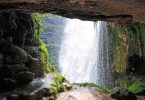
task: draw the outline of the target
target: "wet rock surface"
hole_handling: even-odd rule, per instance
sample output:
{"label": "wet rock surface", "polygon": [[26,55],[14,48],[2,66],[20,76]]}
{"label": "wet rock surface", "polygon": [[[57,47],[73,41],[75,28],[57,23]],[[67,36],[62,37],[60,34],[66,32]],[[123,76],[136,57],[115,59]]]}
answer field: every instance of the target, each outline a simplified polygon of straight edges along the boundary
{"label": "wet rock surface", "polygon": [[[44,71],[42,63],[40,62],[40,58],[38,54],[39,50],[39,45],[35,35],[34,34],[34,26],[31,14],[23,13],[16,13],[12,12],[10,13],[6,12],[2,12],[4,13],[0,13],[0,19],[1,23],[0,28],[0,71],[0,92],[4,92],[8,91],[13,90],[18,87],[24,86],[30,83],[37,77],[41,77],[44,75]],[[12,97],[14,96],[10,97],[8,98],[14,98]],[[32,97],[33,99],[33,94]]]}
{"label": "wet rock surface", "polygon": [[58,96],[57,100],[116,100],[112,98],[107,95],[104,94],[98,91],[83,90],[76,90],[78,91],[74,91],[64,92],[62,93]]}
{"label": "wet rock surface", "polygon": [[[53,74],[49,74],[43,78],[39,78],[35,79],[29,84],[22,87],[19,87],[11,91],[7,92],[0,93],[0,99],[1,100],[2,100],[1,98],[6,98],[6,100],[55,100],[53,99],[55,98],[51,97],[50,88],[53,83],[54,85],[54,80],[53,80],[55,76],[55,74],[51,73]],[[7,79],[7,81],[11,81],[9,80]]]}
{"label": "wet rock surface", "polygon": [[114,88],[113,92],[110,96],[115,99],[120,100],[137,100],[137,97],[135,96],[136,95],[131,92],[125,89],[119,87],[115,87],[117,88]]}
{"label": "wet rock surface", "polygon": [[145,74],[145,67],[142,66],[145,66],[145,57],[143,56],[141,56],[134,54],[131,56],[130,56],[128,60],[129,64],[129,68],[127,70],[127,74],[139,75],[144,76]]}

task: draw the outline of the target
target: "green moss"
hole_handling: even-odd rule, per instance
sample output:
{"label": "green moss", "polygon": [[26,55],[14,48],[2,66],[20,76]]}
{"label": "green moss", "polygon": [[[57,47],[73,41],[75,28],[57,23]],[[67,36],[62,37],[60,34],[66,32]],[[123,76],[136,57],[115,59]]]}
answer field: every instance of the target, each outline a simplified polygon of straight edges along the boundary
{"label": "green moss", "polygon": [[93,83],[73,83],[73,85],[75,85],[87,87],[97,87],[97,85]]}
{"label": "green moss", "polygon": [[43,23],[42,20],[44,17],[49,16],[46,14],[33,13],[32,16],[33,20],[35,23],[34,22],[35,28],[35,36],[37,37],[39,44],[39,53],[40,59],[44,67],[44,71],[47,73],[54,72],[55,70],[54,66],[50,63],[51,56],[50,55],[47,49],[47,46],[46,45],[40,37],[40,32],[41,34],[44,30],[46,26],[46,23]]}
{"label": "green moss", "polygon": [[124,73],[126,71],[126,67],[128,55],[128,43],[127,36],[125,32],[121,30],[120,26],[116,26],[110,25],[108,27],[108,33],[109,31],[108,35],[110,44],[109,49],[112,54],[113,59],[112,61],[112,65],[116,72],[120,73]]}
{"label": "green moss", "polygon": [[101,91],[105,93],[111,93],[111,91],[108,87],[101,85],[93,83],[73,83],[73,85],[76,85],[86,87],[96,87]]}
{"label": "green moss", "polygon": [[134,93],[136,93],[144,89],[145,87],[145,83],[140,80],[135,80],[132,82],[128,83],[127,81],[122,81],[122,79],[119,83],[121,87],[122,87]]}

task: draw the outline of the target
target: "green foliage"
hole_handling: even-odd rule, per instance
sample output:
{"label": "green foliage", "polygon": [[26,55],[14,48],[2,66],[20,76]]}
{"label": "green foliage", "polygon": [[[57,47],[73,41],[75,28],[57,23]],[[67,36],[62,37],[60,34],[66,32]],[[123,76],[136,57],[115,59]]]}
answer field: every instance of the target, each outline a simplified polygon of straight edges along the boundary
{"label": "green foliage", "polygon": [[139,80],[135,80],[134,82],[130,84],[126,84],[127,87],[126,88],[130,91],[134,93],[136,93],[140,91],[145,88],[145,83],[144,83]]}
{"label": "green foliage", "polygon": [[130,79],[130,77],[127,78],[126,76],[126,79],[122,80],[124,79],[120,79],[116,81],[116,84],[120,85],[119,86],[124,88],[134,93],[136,93],[144,89],[145,87],[145,83],[142,78],[133,77],[133,79]]}
{"label": "green foliage", "polygon": [[108,87],[101,85],[93,83],[73,83],[73,85],[75,85],[87,87],[96,87],[101,91],[107,93],[111,93],[111,91]]}
{"label": "green foliage", "polygon": [[50,93],[52,93],[55,97],[59,92],[63,92],[68,90],[66,88],[62,83],[68,80],[65,79],[65,78],[56,71],[55,72],[56,77],[54,79],[55,83],[54,81],[54,85],[53,83],[50,89]]}
{"label": "green foliage", "polygon": [[56,71],[55,70],[54,66],[50,63],[50,60],[51,58],[46,46],[46,45],[40,37],[40,33],[43,32],[46,26],[46,23],[43,23],[42,20],[44,17],[48,16],[48,14],[44,14],[34,13],[32,15],[33,20],[35,23],[34,22],[35,28],[35,36],[37,37],[39,44],[39,53],[40,59],[44,67],[44,71],[47,73],[52,72]]}
{"label": "green foliage", "polygon": [[33,13],[32,16],[33,20],[35,24],[35,29],[38,29],[36,30],[37,32],[36,33],[38,34],[43,32],[46,27],[47,27],[47,23],[46,23],[42,20],[46,17],[50,15],[47,14]]}

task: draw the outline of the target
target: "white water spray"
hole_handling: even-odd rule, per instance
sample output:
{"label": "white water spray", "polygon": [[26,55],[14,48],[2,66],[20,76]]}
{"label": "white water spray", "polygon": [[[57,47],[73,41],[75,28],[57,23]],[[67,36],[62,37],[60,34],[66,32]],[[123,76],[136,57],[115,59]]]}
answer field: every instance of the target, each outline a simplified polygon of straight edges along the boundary
{"label": "white water spray", "polygon": [[[67,79],[71,82],[93,82],[96,80],[91,78],[91,72],[95,66],[96,67],[97,67],[98,59],[98,50],[100,33],[96,31],[99,27],[100,22],[98,22],[96,27],[95,26],[94,22],[86,21],[82,21],[77,19],[73,19],[73,20],[68,19],[67,22],[67,24],[65,28],[65,32],[61,47],[59,58],[59,63],[61,71],[62,74],[66,76]],[[97,69],[95,72],[96,72],[97,75]],[[95,77],[96,79],[98,78],[96,77]],[[98,28],[96,29],[94,28]]]}

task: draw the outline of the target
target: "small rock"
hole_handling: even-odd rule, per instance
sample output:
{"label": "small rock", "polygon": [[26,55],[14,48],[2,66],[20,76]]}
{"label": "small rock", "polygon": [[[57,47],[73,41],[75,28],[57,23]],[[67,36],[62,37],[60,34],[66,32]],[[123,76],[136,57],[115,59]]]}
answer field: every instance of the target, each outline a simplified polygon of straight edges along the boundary
{"label": "small rock", "polygon": [[48,97],[52,96],[52,93],[50,93],[50,89],[48,88],[43,88],[43,95],[44,97]]}
{"label": "small rock", "polygon": [[0,97],[0,100],[7,100],[7,98],[5,97]]}
{"label": "small rock", "polygon": [[40,99],[38,98],[43,97],[43,91],[44,90],[40,89],[35,92],[37,100],[38,99]]}
{"label": "small rock", "polygon": [[21,71],[23,72],[19,72],[16,76],[16,79],[19,85],[25,85],[29,83],[35,78],[35,74],[31,72],[27,71]]}
{"label": "small rock", "polygon": [[7,100],[18,100],[18,95],[17,94],[14,94],[7,96]]}
{"label": "small rock", "polygon": [[120,100],[137,100],[137,97],[131,92],[125,89],[120,87],[117,87],[113,89],[113,92],[110,96],[115,99]]}
{"label": "small rock", "polygon": [[26,99],[27,98],[26,100],[38,100],[36,98],[36,94],[34,93],[29,93],[31,94],[27,95]]}
{"label": "small rock", "polygon": [[43,98],[39,100],[55,100],[54,97],[50,96],[52,97],[41,97]]}
{"label": "small rock", "polygon": [[67,90],[71,90],[72,89],[72,85],[68,83],[65,82],[61,84],[65,86]]}
{"label": "small rock", "polygon": [[31,93],[29,94],[21,94],[19,95],[19,99],[17,100],[38,100],[36,98],[36,94],[35,93]]}

